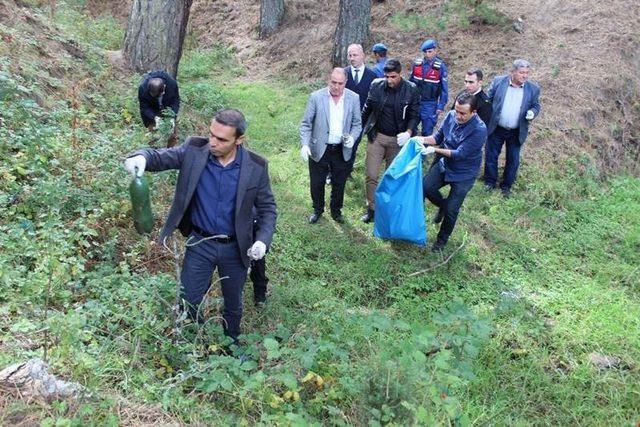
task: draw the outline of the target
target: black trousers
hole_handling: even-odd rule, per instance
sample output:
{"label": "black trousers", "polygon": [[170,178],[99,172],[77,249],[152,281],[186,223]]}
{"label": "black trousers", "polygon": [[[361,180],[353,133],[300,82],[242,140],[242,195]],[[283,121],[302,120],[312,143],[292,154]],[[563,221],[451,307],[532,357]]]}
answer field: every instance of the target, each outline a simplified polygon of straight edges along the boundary
{"label": "black trousers", "polygon": [[[459,182],[446,182],[444,178],[445,173],[439,162],[433,164],[423,179],[423,196],[439,208],[444,210],[444,217],[436,240],[441,243],[446,243],[455,226],[460,209],[467,194],[471,189],[475,182],[475,177]],[[446,185],[450,185],[450,190],[449,194],[445,199],[439,190]]]}
{"label": "black trousers", "polygon": [[[251,260],[250,278],[253,284],[254,300],[262,300],[266,295],[269,280],[266,274],[266,255],[259,260]],[[256,223],[254,220],[253,238],[254,242],[256,239]]]}
{"label": "black trousers", "polygon": [[331,172],[331,187],[330,204],[331,214],[335,216],[341,214],[341,210],[343,205],[344,193],[346,181],[350,172],[350,163],[344,160],[342,153],[342,145],[328,145],[325,152],[320,161],[316,162],[313,159],[309,158],[310,189],[314,212],[318,214],[324,212],[325,186],[325,181],[329,172]]}

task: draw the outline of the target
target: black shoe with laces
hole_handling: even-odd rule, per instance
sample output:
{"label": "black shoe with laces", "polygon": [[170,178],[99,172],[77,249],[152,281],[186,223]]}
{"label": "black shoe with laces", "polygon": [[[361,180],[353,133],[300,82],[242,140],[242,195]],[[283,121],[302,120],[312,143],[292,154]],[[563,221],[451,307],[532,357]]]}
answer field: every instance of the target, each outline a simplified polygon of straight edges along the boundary
{"label": "black shoe with laces", "polygon": [[374,221],[374,214],[375,216],[374,210],[368,209],[367,208],[367,212],[361,217],[361,221],[365,223],[369,223]]}

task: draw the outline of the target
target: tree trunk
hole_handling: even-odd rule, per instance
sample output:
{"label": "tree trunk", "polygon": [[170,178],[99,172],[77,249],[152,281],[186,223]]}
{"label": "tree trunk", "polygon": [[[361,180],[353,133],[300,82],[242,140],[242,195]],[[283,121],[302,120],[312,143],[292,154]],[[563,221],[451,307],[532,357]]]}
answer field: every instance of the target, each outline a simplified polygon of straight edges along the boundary
{"label": "tree trunk", "polygon": [[175,78],[176,77],[191,6],[193,0],[134,0],[132,6],[124,42],[123,54],[130,67],[142,73],[154,70],[165,70]]}
{"label": "tree trunk", "polygon": [[370,18],[371,4],[371,0],[340,0],[339,9],[339,17],[334,38],[334,47],[332,55],[332,62],[334,66],[343,66],[347,64],[347,49],[349,45],[355,43],[364,44],[368,37]]}
{"label": "tree trunk", "polygon": [[276,30],[280,23],[284,14],[284,0],[261,0],[259,31],[259,38],[263,39],[269,36]]}

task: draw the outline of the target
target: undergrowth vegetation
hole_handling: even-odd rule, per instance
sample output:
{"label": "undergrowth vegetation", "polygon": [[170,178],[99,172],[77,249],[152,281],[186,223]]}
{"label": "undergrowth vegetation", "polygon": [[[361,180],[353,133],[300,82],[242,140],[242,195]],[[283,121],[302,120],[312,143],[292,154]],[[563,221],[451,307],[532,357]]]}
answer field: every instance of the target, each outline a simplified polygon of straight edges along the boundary
{"label": "undergrowth vegetation", "polygon": [[[152,241],[170,204],[176,175],[172,173],[150,175],[156,221],[153,236],[138,236],[131,224],[123,155],[150,142],[138,119],[136,89],[140,76],[123,75],[103,62],[100,48],[112,48],[116,23],[106,16],[96,21],[106,36],[76,25],[58,10],[60,31],[79,42],[84,58],[71,58],[61,82],[83,82],[73,91],[69,83],[42,92],[42,85],[53,77],[37,66],[36,40],[18,27],[0,29],[24,43],[22,53],[0,61],[0,306],[0,368],[32,357],[45,357],[57,375],[81,383],[87,391],[78,402],[29,402],[11,397],[11,391],[0,392],[0,424],[37,420],[45,425],[105,425],[172,422],[214,424],[251,423],[360,425],[589,424],[634,425],[640,418],[640,282],[640,180],[625,175],[604,181],[588,157],[547,171],[524,161],[513,199],[505,200],[474,187],[468,198],[449,246],[442,257],[412,245],[375,240],[370,226],[356,221],[363,208],[363,152],[345,197],[346,225],[323,219],[313,227],[304,220],[311,209],[306,168],[298,158],[298,125],[309,92],[323,83],[247,81],[229,48],[185,52],[178,80],[184,100],[178,123],[180,137],[206,131],[211,113],[221,106],[241,108],[248,116],[249,147],[268,158],[279,214],[277,233],[266,263],[272,291],[266,310],[256,311],[247,292],[242,341],[251,360],[243,363],[218,351],[226,342],[214,316],[221,299],[216,288],[210,294],[210,321],[202,327],[177,322],[171,309],[176,293],[174,256]],[[588,361],[592,352],[618,357],[618,367],[600,370]]]}

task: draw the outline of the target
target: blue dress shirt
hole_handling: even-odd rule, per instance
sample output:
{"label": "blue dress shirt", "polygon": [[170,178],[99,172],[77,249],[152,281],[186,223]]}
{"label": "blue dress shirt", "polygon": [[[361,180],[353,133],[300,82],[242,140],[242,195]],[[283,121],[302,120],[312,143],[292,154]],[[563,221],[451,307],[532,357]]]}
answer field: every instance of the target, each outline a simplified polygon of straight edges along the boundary
{"label": "blue dress shirt", "polygon": [[455,119],[455,111],[449,111],[443,121],[442,125],[438,131],[434,136],[437,143],[443,146],[443,148],[451,150],[451,157],[443,157],[445,172],[445,182],[458,182],[467,180],[476,176],[481,165],[482,159],[482,149],[487,137],[487,133],[486,126],[476,113],[470,120],[463,124],[458,124]]}
{"label": "blue dress shirt", "polygon": [[235,210],[237,187],[240,175],[240,169],[243,152],[242,146],[238,148],[235,160],[226,166],[222,166],[214,155],[210,154],[195,191],[192,201],[192,207],[191,220],[193,224],[208,233],[213,234],[224,234],[230,236],[235,235]]}

